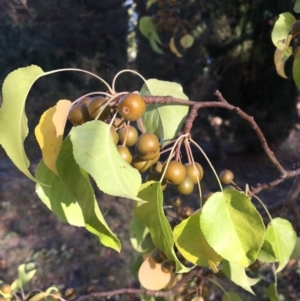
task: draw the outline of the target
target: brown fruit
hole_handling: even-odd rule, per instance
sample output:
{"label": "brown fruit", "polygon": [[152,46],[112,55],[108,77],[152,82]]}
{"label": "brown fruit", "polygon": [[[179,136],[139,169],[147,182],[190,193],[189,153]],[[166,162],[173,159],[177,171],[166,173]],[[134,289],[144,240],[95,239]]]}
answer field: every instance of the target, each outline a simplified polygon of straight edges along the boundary
{"label": "brown fruit", "polygon": [[186,175],[186,171],[184,165],[181,163],[177,161],[170,161],[168,165],[165,163],[163,169],[164,170],[166,170],[164,178],[170,183],[174,185],[178,185],[179,184],[184,180]]}
{"label": "brown fruit", "polygon": [[119,145],[118,144],[117,149],[120,155],[126,162],[130,164],[132,161],[132,156],[128,148],[126,147],[124,147]]}
{"label": "brown fruit", "polygon": [[141,154],[136,148],[136,155],[142,160],[154,160],[154,159],[159,157],[160,156],[160,152],[158,148],[157,152],[151,152],[145,155]]}
{"label": "brown fruit", "polygon": [[258,271],[261,266],[261,262],[260,264],[259,260],[255,260],[251,265],[249,265],[248,269],[250,269],[250,270],[255,272]]}
{"label": "brown fruit", "polygon": [[179,208],[181,206],[182,202],[181,198],[177,196],[177,197],[172,198],[171,201],[171,205],[176,208]]}
{"label": "brown fruit", "polygon": [[194,184],[197,184],[199,180],[200,181],[201,181],[203,177],[203,170],[202,166],[198,163],[195,162],[195,164],[191,163],[187,163],[184,165],[186,170],[187,176],[189,176],[191,180],[192,180]]}
{"label": "brown fruit", "polygon": [[[129,126],[126,140],[126,144],[125,145],[129,147],[133,146],[137,141],[138,137],[138,133],[135,127],[131,126]],[[126,128],[120,128],[118,132],[120,144],[124,144],[123,143],[125,139],[126,133]]]}
{"label": "brown fruit", "polygon": [[121,116],[126,120],[131,121],[135,121],[142,117],[146,109],[146,105],[143,98],[138,94],[134,93],[128,93],[121,98],[118,104],[118,111]]}
{"label": "brown fruit", "polygon": [[177,192],[184,195],[188,195],[191,194],[194,188],[194,184],[190,177],[188,176],[186,176],[182,182],[176,186]]}
{"label": "brown fruit", "polygon": [[[100,96],[96,96],[96,97],[91,98],[88,104],[88,112],[92,119],[96,119],[98,115],[99,115],[98,119],[103,121],[107,119],[109,116],[111,112],[111,108],[109,105],[104,108],[104,104],[105,105],[107,101],[104,97]],[[99,114],[100,112],[100,116]]]}
{"label": "brown fruit", "polygon": [[191,207],[187,206],[183,207],[182,207],[179,212],[179,215],[184,219],[190,217],[194,212],[194,211]]}
{"label": "brown fruit", "polygon": [[139,157],[135,156],[134,155],[133,161],[132,159],[131,165],[138,170],[139,170],[140,173],[142,173],[146,171],[151,167],[152,163],[152,161],[150,160],[141,160]]}
{"label": "brown fruit", "polygon": [[157,249],[151,254],[151,255],[153,259],[154,259],[156,263],[161,263],[168,258],[166,256],[161,250]]}
{"label": "brown fruit", "polygon": [[74,300],[76,297],[76,292],[74,288],[67,288],[64,293],[64,297],[68,300]]}
{"label": "brown fruit", "polygon": [[159,150],[159,141],[156,135],[155,135],[151,133],[145,133],[140,135],[136,143],[136,151],[138,156],[143,157],[149,155],[157,154],[157,153]]}
{"label": "brown fruit", "polygon": [[119,141],[119,137],[117,133],[114,128],[111,127],[110,131],[113,139],[114,144],[117,145]]}
{"label": "brown fruit", "polygon": [[175,271],[175,264],[174,262],[169,260],[166,260],[162,262],[161,265],[161,270],[165,273],[170,273]]}
{"label": "brown fruit", "polygon": [[224,170],[219,174],[219,178],[222,184],[226,185],[230,184],[233,180],[234,176],[233,172],[229,170]]}
{"label": "brown fruit", "polygon": [[91,118],[88,111],[88,107],[87,106],[90,100],[89,96],[81,99],[72,105],[69,111],[68,115],[68,119],[71,123],[75,125],[75,126],[78,125],[84,124],[83,123],[91,120]]}

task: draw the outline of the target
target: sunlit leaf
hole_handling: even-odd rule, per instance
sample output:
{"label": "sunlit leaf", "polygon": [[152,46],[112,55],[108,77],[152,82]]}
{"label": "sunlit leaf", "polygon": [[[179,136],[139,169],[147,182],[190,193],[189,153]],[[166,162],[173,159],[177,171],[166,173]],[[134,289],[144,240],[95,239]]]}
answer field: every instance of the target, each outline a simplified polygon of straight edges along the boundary
{"label": "sunlit leaf", "polygon": [[169,42],[169,47],[172,53],[173,53],[178,57],[180,57],[178,58],[182,57],[182,55],[179,51],[176,46],[174,37],[172,37]]}
{"label": "sunlit leaf", "polygon": [[4,81],[2,89],[3,101],[2,106],[0,109],[0,143],[14,164],[28,177],[35,182],[34,178],[28,170],[28,168],[30,163],[24,149],[24,141],[28,134],[28,128],[27,119],[24,108],[27,96],[32,86],[37,79],[42,76],[44,72],[40,67],[32,65],[28,67],[17,69],[9,74]]}
{"label": "sunlit leaf", "polygon": [[275,253],[272,246],[269,241],[265,240],[261,248],[258,253],[257,258],[263,262],[277,262],[278,260],[276,257]]}
{"label": "sunlit leaf", "polygon": [[157,28],[155,24],[154,25],[152,21],[150,16],[144,16],[140,18],[139,23],[139,29],[142,34],[143,35],[148,39],[151,46],[154,51],[160,54],[161,54],[164,52],[158,47],[157,42],[158,44],[162,44],[162,43],[157,32]]}
{"label": "sunlit leaf", "polygon": [[293,73],[293,78],[298,88],[300,89],[300,52],[297,52],[294,58],[293,67],[292,69]]}
{"label": "sunlit leaf", "polygon": [[271,283],[268,287],[267,290],[267,294],[271,301],[280,301],[279,297],[278,296],[277,289],[275,283]]}
{"label": "sunlit leaf", "polygon": [[232,281],[236,284],[240,286],[247,291],[253,294],[255,294],[254,293],[251,287],[260,281],[260,278],[251,278],[246,275],[245,268],[237,264],[223,260],[222,263],[223,270],[226,276]]}
{"label": "sunlit leaf", "polygon": [[53,173],[45,164],[42,159],[36,168],[35,175],[37,180],[44,184],[36,184],[36,191],[39,197],[46,206],[51,210],[63,221],[67,222],[72,225],[77,226],[85,226],[85,224],[81,208],[80,207],[76,200],[71,194],[62,181],[60,177]]}
{"label": "sunlit leaf", "polygon": [[[142,118],[145,129],[148,132],[154,133],[162,142],[166,142],[170,140],[175,138],[181,129],[185,121],[188,114],[189,108],[188,106],[171,104],[161,105],[152,104],[147,106],[146,111]],[[147,82],[147,86],[144,84],[140,92],[142,96],[143,95],[168,96],[172,96],[179,99],[188,100],[188,97],[184,94],[182,86],[180,84],[172,82],[158,80],[156,79],[148,79]]]}
{"label": "sunlit leaf", "polygon": [[56,158],[58,154],[62,142],[64,130],[67,119],[68,113],[72,103],[67,100],[60,100],[57,105],[50,108],[46,111],[42,115],[38,124],[35,129],[35,135],[39,145],[41,149],[44,162],[48,168],[57,174],[56,165],[55,167]]}
{"label": "sunlit leaf", "polygon": [[94,178],[100,190],[107,194],[127,198],[138,201],[141,201],[137,196],[141,183],[141,176],[137,169],[134,168],[126,162],[123,159],[119,154],[112,138],[109,125],[101,121],[96,120],[83,124],[72,129],[71,134],[71,139],[73,146],[73,151],[76,162],[87,172]]}
{"label": "sunlit leaf", "polygon": [[296,0],[294,6],[294,10],[296,13],[300,13],[300,0]]}
{"label": "sunlit leaf", "polygon": [[93,189],[88,176],[86,172],[80,169],[73,156],[72,151],[72,144],[69,137],[64,140],[56,162],[58,172],[65,186],[75,198],[81,209],[87,230],[98,236],[102,244],[115,250],[120,251],[121,246],[119,241],[109,228],[100,210],[94,195]]}
{"label": "sunlit leaf", "polygon": [[277,259],[279,260],[279,264],[275,272],[277,273],[281,271],[285,266],[290,258],[295,246],[297,236],[290,222],[287,220],[280,218],[274,218],[269,224],[267,228],[266,237],[266,241],[268,241],[272,246]]}
{"label": "sunlit leaf", "polygon": [[300,237],[297,237],[294,249],[290,258],[293,259],[300,259]]}
{"label": "sunlit leaf", "polygon": [[193,36],[189,34],[186,34],[182,36],[180,40],[180,43],[183,48],[188,48],[192,46],[194,42],[194,38]]}
{"label": "sunlit leaf", "polygon": [[200,219],[201,211],[197,212],[188,218],[184,220],[174,228],[174,238],[177,249],[182,254],[184,258],[196,265],[203,266],[211,267],[215,273],[218,271],[217,266],[223,258],[215,252],[210,246],[207,242],[204,236],[200,227]]}
{"label": "sunlit leaf", "polygon": [[284,71],[285,65],[285,60],[283,60],[283,51],[282,51],[277,48],[275,51],[274,56],[274,62],[278,75],[284,78],[288,78],[285,73],[285,69]]}
{"label": "sunlit leaf", "polygon": [[290,13],[289,12],[285,12],[285,13],[279,15],[279,17],[277,21],[276,21],[272,31],[271,38],[272,36],[272,41],[276,48],[280,50],[284,50],[285,49],[288,36],[291,27],[296,20],[294,16]]}
{"label": "sunlit leaf", "polygon": [[156,263],[152,256],[151,255],[146,258],[142,264],[139,269],[138,276],[139,281],[141,285],[145,288],[149,290],[160,290],[167,287],[169,283],[173,282],[176,276],[173,272],[167,273],[163,271],[160,263]]}
{"label": "sunlit leaf", "polygon": [[148,252],[154,249],[155,247],[152,241],[149,229],[147,229],[145,225],[140,222],[137,217],[133,214],[130,225],[130,232],[129,230],[131,244],[136,251],[141,252]]}
{"label": "sunlit leaf", "polygon": [[222,297],[222,301],[242,301],[241,297],[236,293],[234,292],[227,292],[223,294]]}
{"label": "sunlit leaf", "polygon": [[[21,264],[18,268],[18,279],[14,281],[11,285],[11,289],[13,292],[17,292],[17,291],[25,286],[34,276],[37,270],[34,268],[29,268],[28,264]],[[34,266],[35,268],[35,265]]]}
{"label": "sunlit leaf", "polygon": [[139,204],[135,207],[134,212],[136,216],[150,231],[153,243],[158,249],[165,253],[168,259],[175,261],[176,265],[176,272],[186,272],[190,270],[190,269],[182,265],[178,259],[173,248],[174,244],[172,230],[167,219],[164,214],[163,207],[163,195],[161,189],[161,184],[158,182],[147,182],[142,185],[140,191],[138,195],[140,198],[148,202],[141,204]]}
{"label": "sunlit leaf", "polygon": [[217,253],[227,260],[238,264],[245,267],[249,266],[256,259],[257,254],[263,243],[265,238],[265,229],[262,218],[251,202],[249,198],[245,193],[230,189],[226,189],[222,192],[213,193],[206,202],[203,207],[200,222],[201,228],[208,243]]}

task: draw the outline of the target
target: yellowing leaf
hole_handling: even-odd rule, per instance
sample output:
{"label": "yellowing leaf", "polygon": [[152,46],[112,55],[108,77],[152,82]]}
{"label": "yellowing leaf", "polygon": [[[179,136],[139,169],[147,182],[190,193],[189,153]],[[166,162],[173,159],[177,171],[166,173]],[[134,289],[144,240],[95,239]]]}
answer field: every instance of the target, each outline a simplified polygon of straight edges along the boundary
{"label": "yellowing leaf", "polygon": [[181,58],[179,57],[182,57],[182,55],[178,50],[176,47],[174,37],[172,37],[169,42],[169,47],[172,53],[174,53],[177,57]]}
{"label": "yellowing leaf", "polygon": [[283,51],[278,49],[275,50],[274,57],[274,61],[277,73],[278,73],[278,75],[284,78],[288,78],[285,73],[284,66],[285,68],[285,61],[282,59],[283,55]]}
{"label": "yellowing leaf", "polygon": [[39,67],[34,65],[27,67],[18,69],[10,73],[6,78],[3,84],[2,90],[3,100],[2,106],[0,109],[0,143],[10,158],[19,170],[32,180],[36,181],[35,179],[28,170],[29,164],[30,163],[24,149],[24,141],[28,134],[28,130],[27,119],[24,108],[27,96],[32,86],[36,80],[44,74],[43,70]]}
{"label": "yellowing leaf", "polygon": [[188,218],[184,220],[174,228],[174,234],[175,244],[177,248],[184,258],[196,265],[210,267],[212,268],[214,272],[218,271],[217,265],[222,261],[222,257],[215,252],[207,242],[204,236],[200,227],[200,220],[201,210],[196,213]]}
{"label": "yellowing leaf", "polygon": [[67,119],[68,113],[71,106],[71,102],[67,100],[60,100],[57,105],[50,108],[46,111],[42,115],[38,124],[35,129],[35,135],[42,152],[43,159],[45,164],[50,170],[58,175],[55,164],[58,153],[62,142],[64,130]]}

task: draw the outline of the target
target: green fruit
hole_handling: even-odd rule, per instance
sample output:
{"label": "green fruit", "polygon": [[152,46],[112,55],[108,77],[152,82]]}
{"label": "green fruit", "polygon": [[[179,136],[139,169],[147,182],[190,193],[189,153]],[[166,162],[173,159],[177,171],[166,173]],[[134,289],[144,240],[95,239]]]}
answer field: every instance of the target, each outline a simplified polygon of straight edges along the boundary
{"label": "green fruit", "polygon": [[135,121],[142,117],[146,109],[146,105],[143,98],[138,94],[134,93],[128,93],[121,98],[118,104],[118,111],[121,116],[126,120],[131,121]]}
{"label": "green fruit", "polygon": [[175,271],[175,264],[174,262],[169,260],[166,260],[162,262],[161,265],[161,270],[165,273],[170,273]]}
{"label": "green fruit", "polygon": [[132,161],[132,156],[128,148],[127,147],[118,145],[117,148],[118,151],[120,155],[126,162],[130,164]]}
{"label": "green fruit", "polygon": [[150,160],[141,160],[139,157],[135,156],[134,155],[133,161],[132,159],[131,165],[138,170],[139,170],[140,173],[142,173],[146,171],[151,167],[152,163],[152,161]]}
{"label": "green fruit", "polygon": [[233,180],[234,176],[233,172],[229,170],[224,170],[219,174],[219,178],[222,184],[226,185],[230,184]]}
{"label": "green fruit", "polygon": [[[107,119],[109,116],[111,112],[111,108],[109,105],[107,106],[103,109],[103,108],[107,101],[104,97],[100,96],[96,96],[98,97],[91,98],[88,104],[88,108],[89,114],[90,115],[92,119],[96,119],[98,115],[99,115],[98,119],[103,121]],[[99,114],[100,112],[100,116]]]}
{"label": "green fruit", "polygon": [[72,105],[69,111],[68,115],[68,119],[74,126],[79,125],[83,124],[83,123],[91,120],[91,118],[88,111],[88,107],[87,106],[90,99],[89,97],[86,97],[81,99]]}
{"label": "green fruit", "polygon": [[177,196],[177,197],[172,198],[171,201],[171,205],[176,208],[179,208],[181,206],[182,202],[181,198]]}
{"label": "green fruit", "polygon": [[166,256],[161,250],[157,249],[154,251],[153,251],[151,255],[153,259],[154,259],[156,263],[161,263],[168,258]]}
{"label": "green fruit", "polygon": [[[135,127],[131,126],[129,126],[126,140],[126,144],[125,145],[129,147],[133,146],[137,141],[138,137],[138,133]],[[118,132],[120,144],[124,144],[123,143],[125,139],[126,133],[126,128],[120,128]]]}
{"label": "green fruit", "polygon": [[190,177],[188,176],[186,176],[182,182],[176,186],[177,192],[184,195],[188,195],[191,194],[194,188],[194,184]]}
{"label": "green fruit", "polygon": [[186,170],[183,164],[177,161],[170,161],[168,165],[165,163],[163,169],[164,171],[165,169],[165,174],[164,178],[170,183],[174,185],[177,185],[181,183],[185,178],[186,174]]}
{"label": "green fruit", "polygon": [[186,170],[187,176],[189,176],[191,180],[192,180],[194,184],[197,184],[199,180],[200,181],[201,181],[203,177],[203,170],[202,166],[198,163],[192,164],[194,163],[187,163],[184,165]]}
{"label": "green fruit", "polygon": [[111,127],[110,130],[113,140],[114,144],[117,145],[119,141],[119,136],[115,130],[115,129]]}
{"label": "green fruit", "polygon": [[136,143],[136,151],[138,156],[143,157],[148,155],[152,156],[151,155],[157,154],[158,151],[159,153],[159,141],[155,134],[149,133],[145,133],[140,135]]}
{"label": "green fruit", "polygon": [[183,207],[182,207],[179,212],[179,215],[184,219],[185,219],[191,216],[194,212],[194,211],[191,207],[187,206]]}

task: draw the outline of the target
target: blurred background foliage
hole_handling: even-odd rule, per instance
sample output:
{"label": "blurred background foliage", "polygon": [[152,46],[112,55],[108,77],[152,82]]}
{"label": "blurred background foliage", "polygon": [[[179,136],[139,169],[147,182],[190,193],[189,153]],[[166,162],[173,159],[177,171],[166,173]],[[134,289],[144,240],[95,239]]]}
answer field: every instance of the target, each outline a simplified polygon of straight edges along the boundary
{"label": "blurred background foliage", "polygon": [[[280,78],[276,73],[273,61],[274,48],[270,37],[271,31],[278,14],[287,11],[292,11],[293,2],[288,0],[138,0],[54,0],[50,1],[28,0],[0,0],[0,79],[2,83],[8,73],[19,67],[36,64],[46,71],[61,68],[72,67],[81,68],[96,73],[109,82],[118,71],[125,68],[135,69],[145,77],[179,82],[183,87],[186,94],[193,100],[215,100],[214,90],[219,89],[229,102],[240,107],[255,118],[269,141],[276,145],[284,140],[293,126],[296,118],[295,105],[297,92],[293,81]],[[29,99],[27,113],[37,117],[50,105],[54,105],[59,98],[66,98],[72,100],[87,92],[100,90],[104,88],[99,82],[85,75],[70,73],[61,73],[38,81]],[[196,132],[200,135],[208,135],[214,142],[216,148],[221,148],[220,139],[238,141],[243,149],[259,150],[259,143],[251,128],[242,120],[230,112],[212,109],[201,112]],[[151,16],[161,40],[163,54],[159,54],[152,50],[148,40],[138,31],[138,19],[144,16]],[[137,90],[141,85],[141,80],[131,75],[122,75],[118,81],[117,90]],[[178,42],[181,36],[186,33],[191,34],[195,39],[191,48],[183,49]],[[173,38],[182,57],[176,56],[170,49],[170,39]],[[32,125],[37,122],[33,117]],[[216,124],[218,131],[213,130]]]}

